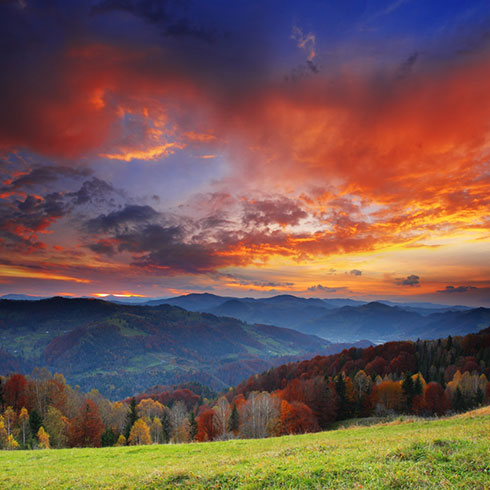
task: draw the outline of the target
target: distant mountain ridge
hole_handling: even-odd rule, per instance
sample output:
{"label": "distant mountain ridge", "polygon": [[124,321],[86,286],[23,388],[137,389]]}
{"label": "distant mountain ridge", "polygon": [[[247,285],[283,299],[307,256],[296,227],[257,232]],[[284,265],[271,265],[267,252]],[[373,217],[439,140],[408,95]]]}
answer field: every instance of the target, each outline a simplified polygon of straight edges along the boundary
{"label": "distant mountain ridge", "polygon": [[[236,319],[220,317],[207,313],[192,312],[166,304],[157,306],[125,305],[94,299],[69,299],[57,297],[38,301],[22,301],[0,300],[0,375],[13,371],[28,371],[34,366],[44,366],[54,371],[63,373],[70,383],[88,389],[94,387],[110,398],[123,398],[155,384],[172,384],[190,381],[198,381],[220,391],[247,377],[277,364],[340,351],[351,344],[336,345],[318,337],[303,334],[295,330],[268,325],[248,324]],[[355,345],[369,345],[369,342],[360,342]]]}
{"label": "distant mountain ridge", "polygon": [[199,294],[195,293],[174,298],[150,301],[151,305],[168,304],[178,306],[191,311],[207,312],[222,316],[228,316],[252,323],[268,323],[297,330],[304,333],[317,335],[332,342],[354,342],[364,338],[379,343],[391,340],[398,340],[424,338],[437,338],[447,335],[465,335],[490,325],[490,309],[440,305],[429,303],[412,303],[402,304],[386,301],[366,302],[349,299],[333,299],[303,298],[290,295],[281,295],[268,298],[245,298],[223,297],[207,293]]}

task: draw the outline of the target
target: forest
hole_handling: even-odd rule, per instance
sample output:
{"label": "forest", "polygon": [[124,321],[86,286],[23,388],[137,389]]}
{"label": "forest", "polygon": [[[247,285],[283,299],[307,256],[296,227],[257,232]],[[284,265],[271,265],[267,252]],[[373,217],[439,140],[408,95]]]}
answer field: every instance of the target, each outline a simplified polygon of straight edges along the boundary
{"label": "forest", "polygon": [[21,449],[139,445],[265,437],[313,432],[328,429],[334,422],[351,418],[407,414],[432,417],[464,411],[490,403],[490,327],[478,333],[430,341],[415,341],[391,342],[366,348],[351,348],[331,356],[318,356],[310,360],[286,364],[254,376],[217,397],[200,385],[171,387],[163,390],[154,390],[122,401],[112,402],[103,397],[96,389],[84,394],[79,387],[68,386],[62,374],[50,374],[47,369],[35,369],[29,377],[15,372],[0,379],[0,448],[10,450]]}

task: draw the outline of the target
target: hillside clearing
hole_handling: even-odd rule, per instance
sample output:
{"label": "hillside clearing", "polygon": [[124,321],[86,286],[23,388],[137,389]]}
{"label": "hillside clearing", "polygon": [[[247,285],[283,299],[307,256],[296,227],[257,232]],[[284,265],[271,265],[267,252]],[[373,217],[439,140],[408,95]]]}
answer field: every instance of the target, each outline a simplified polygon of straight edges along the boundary
{"label": "hillside clearing", "polygon": [[427,489],[431,488],[490,489],[490,409],[487,407],[464,415],[437,420],[395,421],[388,424],[261,440],[236,440],[224,442],[94,449],[73,449],[0,452],[0,488],[60,489],[199,488],[229,489],[233,488],[260,489],[282,488],[287,489]]}

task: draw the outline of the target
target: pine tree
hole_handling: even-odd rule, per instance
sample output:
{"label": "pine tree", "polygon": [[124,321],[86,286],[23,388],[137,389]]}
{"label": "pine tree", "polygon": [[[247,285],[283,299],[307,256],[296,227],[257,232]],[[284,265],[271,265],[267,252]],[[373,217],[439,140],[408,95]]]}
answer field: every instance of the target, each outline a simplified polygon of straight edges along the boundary
{"label": "pine tree", "polygon": [[130,402],[130,406],[126,417],[126,422],[125,431],[124,435],[128,441],[129,437],[132,428],[134,424],[138,418],[137,410],[137,406],[136,399],[133,397]]}
{"label": "pine tree", "polygon": [[229,424],[229,431],[234,433],[235,435],[238,433],[240,420],[239,419],[239,413],[235,404],[233,404],[233,407],[230,415]]}
{"label": "pine tree", "polygon": [[406,412],[410,411],[412,404],[413,399],[415,395],[415,392],[413,380],[409,373],[407,373],[402,384],[402,388],[405,396],[406,402]]}
{"label": "pine tree", "polygon": [[461,412],[465,411],[466,407],[466,403],[464,399],[463,395],[459,387],[459,385],[456,390],[454,398],[453,407],[456,412]]}
{"label": "pine tree", "polygon": [[162,438],[164,443],[168,443],[170,439],[172,434],[172,425],[169,410],[166,408],[163,412],[161,417],[162,429]]}
{"label": "pine tree", "polygon": [[107,428],[101,437],[101,446],[104,447],[109,447],[114,446],[116,442],[116,438],[112,428]]}
{"label": "pine tree", "polygon": [[29,425],[31,432],[32,435],[37,437],[37,434],[42,425],[42,421],[41,417],[37,411],[36,410],[32,410],[29,415]]}
{"label": "pine tree", "polygon": [[192,411],[190,415],[190,422],[189,433],[191,441],[195,441],[194,440],[197,433],[197,423],[194,412]]}

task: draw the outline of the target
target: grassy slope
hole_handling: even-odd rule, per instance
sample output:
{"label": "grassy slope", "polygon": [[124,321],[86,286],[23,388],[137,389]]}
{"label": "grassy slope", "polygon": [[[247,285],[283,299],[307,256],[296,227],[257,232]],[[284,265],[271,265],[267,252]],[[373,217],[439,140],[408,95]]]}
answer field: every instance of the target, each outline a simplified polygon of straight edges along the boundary
{"label": "grassy slope", "polygon": [[229,488],[260,489],[286,488],[291,489],[433,489],[437,488],[490,489],[490,409],[487,407],[462,416],[433,421],[420,420],[367,427],[360,427],[314,434],[257,440],[243,440],[185,445],[150,446],[98,449],[79,449],[0,452],[0,488],[94,489],[145,488],[204,488],[225,489]]}

